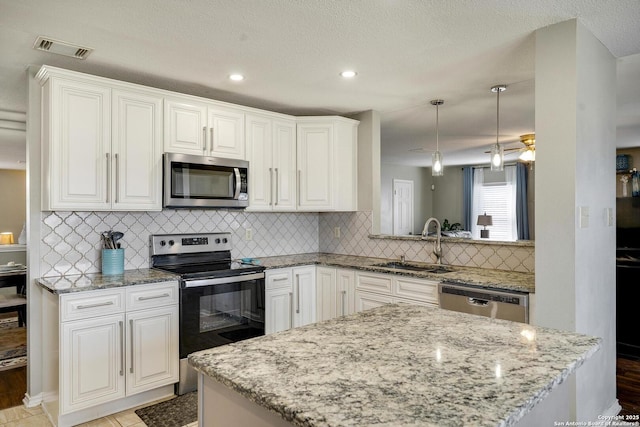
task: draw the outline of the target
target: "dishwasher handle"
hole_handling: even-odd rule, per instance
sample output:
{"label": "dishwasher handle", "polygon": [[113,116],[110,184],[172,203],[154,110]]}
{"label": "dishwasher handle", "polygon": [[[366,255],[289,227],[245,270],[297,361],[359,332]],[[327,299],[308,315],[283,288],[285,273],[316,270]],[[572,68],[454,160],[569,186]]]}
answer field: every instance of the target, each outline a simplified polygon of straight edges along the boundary
{"label": "dishwasher handle", "polygon": [[485,307],[489,305],[489,301],[476,298],[469,297],[466,302],[470,305],[480,307]]}

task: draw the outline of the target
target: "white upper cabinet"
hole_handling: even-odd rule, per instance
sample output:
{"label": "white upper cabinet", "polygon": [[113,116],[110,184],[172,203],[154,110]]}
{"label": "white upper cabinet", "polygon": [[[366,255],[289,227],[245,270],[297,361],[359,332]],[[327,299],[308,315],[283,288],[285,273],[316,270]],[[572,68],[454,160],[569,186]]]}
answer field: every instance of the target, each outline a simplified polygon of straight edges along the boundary
{"label": "white upper cabinet", "polygon": [[102,79],[51,68],[43,68],[39,74],[43,86],[42,121],[43,159],[43,184],[42,201],[44,210],[161,210],[162,108],[162,98],[149,91],[107,85]]}
{"label": "white upper cabinet", "polygon": [[165,119],[164,134],[165,142],[164,151],[177,153],[239,159],[245,159],[244,118],[243,110],[220,106],[213,103],[201,102],[189,97],[165,97]]}
{"label": "white upper cabinet", "polygon": [[357,131],[358,121],[337,117],[304,117],[297,120],[297,158],[298,210],[313,211],[352,211],[357,209]]}
{"label": "white upper cabinet", "polygon": [[113,174],[115,178],[113,184],[114,190],[112,208],[116,210],[155,210],[162,207],[162,98],[141,92],[133,91],[113,90],[112,95],[113,102],[112,141]]}
{"label": "white upper cabinet", "polygon": [[249,160],[250,202],[249,210],[258,211],[290,211],[296,209],[296,174],[296,129],[294,120],[275,119],[260,115],[246,115],[246,137],[247,159]]}
{"label": "white upper cabinet", "polygon": [[184,99],[169,97],[165,98],[164,115],[164,151],[168,152],[197,155],[203,155],[205,152],[205,144],[207,140],[207,108],[206,104],[196,102],[190,99]]}

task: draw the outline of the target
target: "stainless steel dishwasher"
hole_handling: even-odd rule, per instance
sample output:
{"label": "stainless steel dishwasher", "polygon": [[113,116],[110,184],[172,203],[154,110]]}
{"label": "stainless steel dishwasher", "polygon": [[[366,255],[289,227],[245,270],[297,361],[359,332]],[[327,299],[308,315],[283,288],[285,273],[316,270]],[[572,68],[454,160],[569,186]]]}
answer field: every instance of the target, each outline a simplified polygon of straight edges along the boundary
{"label": "stainless steel dishwasher", "polygon": [[439,284],[439,299],[441,308],[460,312],[474,314],[492,318],[501,319],[525,323],[529,323],[529,294],[515,291],[491,290],[444,282]]}

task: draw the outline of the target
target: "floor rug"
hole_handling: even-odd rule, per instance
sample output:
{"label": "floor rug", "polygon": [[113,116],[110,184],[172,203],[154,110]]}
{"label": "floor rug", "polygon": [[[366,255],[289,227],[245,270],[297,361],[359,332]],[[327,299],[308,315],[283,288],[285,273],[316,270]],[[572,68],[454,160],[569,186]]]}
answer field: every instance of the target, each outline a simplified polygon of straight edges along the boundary
{"label": "floor rug", "polygon": [[143,421],[149,427],[181,427],[197,421],[197,391],[193,391],[163,402],[136,410],[135,412]]}
{"label": "floor rug", "polygon": [[26,331],[26,327],[19,327],[17,318],[0,319],[0,371],[25,366],[27,362]]}

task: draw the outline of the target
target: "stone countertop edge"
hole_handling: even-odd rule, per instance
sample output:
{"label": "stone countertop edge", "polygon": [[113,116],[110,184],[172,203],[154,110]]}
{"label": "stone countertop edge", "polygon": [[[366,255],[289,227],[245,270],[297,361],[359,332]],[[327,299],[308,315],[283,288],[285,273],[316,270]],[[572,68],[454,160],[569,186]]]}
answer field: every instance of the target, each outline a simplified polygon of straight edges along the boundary
{"label": "stone countertop edge", "polygon": [[[325,253],[300,254],[257,258],[262,266],[268,269],[284,268],[307,265],[315,265],[344,268],[348,268],[371,272],[392,274],[438,281],[445,281],[449,283],[467,285],[480,288],[513,291],[527,293],[535,293],[535,273],[530,273],[488,269],[451,265],[444,265],[444,267],[452,267],[454,271],[442,274],[435,274],[427,272],[420,272],[381,267],[374,265],[396,260]],[[411,264],[422,264],[417,262],[407,262]]]}
{"label": "stone countertop edge", "polygon": [[[463,243],[481,245],[515,246],[524,247],[535,247],[535,240],[498,241],[494,240],[481,240],[466,238],[442,236],[440,241],[443,243]],[[430,235],[424,240],[421,235],[406,235],[402,236],[381,234],[379,235],[371,234],[367,237],[371,239],[396,240],[402,240],[419,241],[423,240],[430,241],[436,241],[436,235]]]}
{"label": "stone countertop edge", "polygon": [[[601,338],[512,322],[487,319],[479,320],[478,316],[404,304],[393,304],[355,314],[199,352],[189,355],[189,364],[197,370],[297,426],[309,427],[344,425],[368,425],[371,419],[388,426],[380,417],[392,417],[410,425],[440,426],[449,425],[474,425],[508,427],[516,424],[601,348]],[[493,380],[485,374],[498,357],[504,368],[504,380]],[[523,335],[521,327],[535,331],[534,341],[528,343],[513,341],[514,335]],[[443,347],[444,366],[432,360],[431,350],[438,345]],[[389,343],[388,324],[396,320],[399,338]],[[353,349],[361,348],[355,363],[362,363],[357,370],[353,364]],[[415,326],[425,328],[425,335],[415,336]],[[468,335],[470,327],[480,337],[460,339]],[[523,348],[532,345],[538,350],[522,353]],[[334,404],[340,396],[346,400],[340,405]],[[442,327],[449,328],[445,338],[442,334]],[[358,404],[352,407],[349,398]]]}
{"label": "stone countertop edge", "polygon": [[155,269],[137,269],[135,270],[125,270],[123,274],[119,275],[103,275],[100,273],[88,273],[73,275],[55,276],[36,279],[36,282],[44,289],[53,294],[61,294],[99,290],[153,283],[166,282],[164,281],[178,280],[180,276]]}

